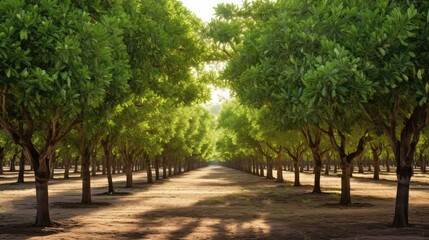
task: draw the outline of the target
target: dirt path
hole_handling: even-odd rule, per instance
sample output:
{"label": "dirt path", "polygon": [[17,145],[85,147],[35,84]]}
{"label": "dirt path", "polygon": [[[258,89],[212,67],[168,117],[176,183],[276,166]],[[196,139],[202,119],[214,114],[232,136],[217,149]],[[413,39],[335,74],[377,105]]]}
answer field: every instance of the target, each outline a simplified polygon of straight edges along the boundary
{"label": "dirt path", "polygon": [[[419,180],[411,192],[410,221],[417,224],[407,229],[394,229],[389,227],[393,213],[395,183],[389,175],[384,176],[385,180],[375,183],[364,175],[355,177],[352,182],[352,200],[354,204],[350,207],[338,206],[340,177],[322,177],[322,185],[325,195],[310,195],[313,176],[309,174],[301,174],[302,187],[291,187],[290,181],[280,185],[274,181],[217,166],[210,166],[149,186],[144,183],[144,173],[134,174],[135,188],[127,189],[123,188],[125,176],[116,174],[114,179],[117,191],[129,194],[122,196],[109,196],[101,195],[106,189],[106,179],[101,176],[92,179],[94,205],[84,206],[77,204],[80,200],[81,181],[77,179],[67,181],[61,180],[52,180],[50,187],[52,218],[60,223],[58,227],[41,229],[31,227],[35,213],[35,192],[33,183],[13,184],[6,179],[0,180],[0,239],[240,239],[393,239],[397,237],[409,239],[426,239],[429,234],[429,187],[425,178]],[[293,179],[292,173],[285,172],[285,179]]]}

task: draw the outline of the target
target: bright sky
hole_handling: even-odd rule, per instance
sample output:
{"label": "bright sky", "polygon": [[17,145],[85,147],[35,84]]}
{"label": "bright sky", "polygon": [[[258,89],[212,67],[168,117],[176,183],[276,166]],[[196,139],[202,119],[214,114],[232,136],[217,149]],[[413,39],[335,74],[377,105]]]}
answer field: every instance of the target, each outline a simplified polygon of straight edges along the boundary
{"label": "bright sky", "polygon": [[[181,0],[186,7],[196,14],[196,16],[200,18],[205,22],[209,22],[214,14],[214,8],[217,4],[222,3],[230,3],[241,4],[244,0]],[[229,89],[223,89],[215,88],[212,89],[211,100],[208,104],[220,103],[224,100],[230,99],[230,93]]]}
{"label": "bright sky", "polygon": [[183,2],[184,6],[191,10],[192,11],[200,18],[205,22],[209,22],[211,18],[214,13],[213,7],[220,3],[230,3],[241,4],[243,0],[180,0]]}

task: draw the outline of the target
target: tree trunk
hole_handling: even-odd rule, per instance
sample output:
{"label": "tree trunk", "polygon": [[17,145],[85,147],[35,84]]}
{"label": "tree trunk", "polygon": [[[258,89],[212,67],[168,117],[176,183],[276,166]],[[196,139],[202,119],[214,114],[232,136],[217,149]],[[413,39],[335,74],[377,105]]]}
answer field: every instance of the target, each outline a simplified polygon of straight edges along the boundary
{"label": "tree trunk", "polygon": [[380,169],[380,165],[378,155],[376,159],[374,159],[374,171],[373,178],[374,180],[378,180],[380,179],[379,177]]}
{"label": "tree trunk", "polygon": [[68,156],[66,156],[65,160],[64,158],[65,163],[64,174],[64,179],[68,179],[69,178],[70,164],[71,166],[70,161],[70,157]]}
{"label": "tree trunk", "polygon": [[22,151],[21,157],[19,163],[19,171],[18,178],[17,182],[20,183],[24,183],[25,164],[25,157],[23,152]]}
{"label": "tree trunk", "polygon": [[327,158],[325,165],[325,170],[324,174],[327,175],[329,175],[329,172],[331,167],[330,162],[331,162],[330,158]]}
{"label": "tree trunk", "polygon": [[177,162],[178,171],[177,172],[178,174],[182,174],[182,160],[180,159],[178,159]]}
{"label": "tree trunk", "polygon": [[282,164],[283,156],[283,146],[281,145],[279,149],[279,151],[277,161],[277,178],[276,182],[284,182],[283,173],[283,168]]}
{"label": "tree trunk", "polygon": [[48,182],[49,176],[47,179],[43,179],[39,178],[36,177],[36,181],[35,183],[36,187],[37,209],[36,220],[35,225],[38,226],[45,227],[52,226],[52,224],[50,216],[49,201],[48,186]]}
{"label": "tree trunk", "polygon": [[427,165],[427,156],[428,155],[424,154],[421,160],[421,167],[420,165],[421,171],[422,173],[426,173],[427,171],[426,167]]}
{"label": "tree trunk", "polygon": [[96,155],[96,151],[94,148],[91,152],[91,175],[93,176],[97,176],[97,166],[96,168],[97,162]]}
{"label": "tree trunk", "polygon": [[16,151],[12,158],[10,162],[10,167],[9,171],[11,172],[15,172],[16,170],[16,166],[15,166],[17,155],[18,157],[19,151]]}
{"label": "tree trunk", "polygon": [[112,144],[110,139],[108,138],[102,142],[104,153],[105,162],[106,174],[108,182],[108,194],[112,194],[114,193],[114,189],[112,177]]}
{"label": "tree trunk", "polygon": [[159,158],[161,157],[155,157],[155,163],[154,161],[155,169],[155,180],[160,180],[159,164]]}
{"label": "tree trunk", "polygon": [[91,178],[90,165],[91,145],[86,136],[83,130],[81,130],[80,137],[80,152],[81,164],[82,186],[82,198],[81,203],[84,204],[90,204],[92,203],[91,192]]}
{"label": "tree trunk", "polygon": [[[149,156],[146,156],[145,159],[146,164],[147,178],[147,183],[152,184],[153,182],[152,174],[152,170],[150,164],[150,160]],[[176,171],[176,168],[175,169]]]}
{"label": "tree trunk", "polygon": [[179,160],[175,159],[173,161],[173,167],[174,165],[173,170],[173,175],[177,175],[178,173],[178,161]]}
{"label": "tree trunk", "polygon": [[172,166],[172,161],[171,157],[167,157],[168,173],[168,177],[172,177],[173,173]]}
{"label": "tree trunk", "polygon": [[37,211],[35,225],[42,227],[47,227],[52,226],[52,222],[50,217],[49,200],[48,187],[48,183],[50,178],[49,159],[46,157],[49,156],[49,152],[53,151],[54,146],[50,144],[44,150],[46,151],[39,153],[36,149],[31,142],[28,143],[23,146],[23,153],[26,159],[30,161],[33,168],[35,179],[36,194],[37,204]]}
{"label": "tree trunk", "polygon": [[341,195],[340,204],[344,205],[348,205],[351,204],[351,197],[350,178],[350,164],[345,159],[343,160],[342,158],[341,169],[342,167],[341,184]]}
{"label": "tree trunk", "polygon": [[167,179],[168,178],[167,167],[166,156],[163,156],[162,159],[163,177],[162,175],[163,179]]}
{"label": "tree trunk", "polygon": [[320,161],[316,162],[315,163],[314,172],[315,176],[314,181],[314,185],[312,193],[315,194],[320,194],[322,193],[320,185],[321,174],[322,162]]}
{"label": "tree trunk", "polygon": [[74,164],[74,173],[78,173],[78,165],[79,157],[80,156],[76,157]]}
{"label": "tree trunk", "polygon": [[264,177],[265,176],[264,169],[264,163],[263,162],[259,162],[260,174],[260,176]]}
{"label": "tree trunk", "polygon": [[56,161],[57,159],[56,160],[56,156],[55,152],[53,153],[52,154],[50,158],[50,179],[54,179],[54,173]]}
{"label": "tree trunk", "polygon": [[4,147],[0,147],[0,174],[3,174],[3,167],[4,163],[5,153],[4,154],[5,149]]}
{"label": "tree trunk", "polygon": [[358,173],[362,173],[362,174],[364,173],[363,160],[360,156],[357,161],[358,167]]}
{"label": "tree trunk", "polygon": [[269,157],[267,157],[267,173],[266,178],[269,179],[274,179],[273,174],[273,160]]}
{"label": "tree trunk", "polygon": [[397,181],[397,190],[396,201],[394,218],[393,225],[395,227],[405,227],[409,225],[408,218],[409,192],[410,182],[411,176],[406,176],[406,175],[401,177],[399,173],[397,176],[398,183]]}
{"label": "tree trunk", "polygon": [[127,161],[124,165],[126,176],[126,183],[125,188],[132,188],[133,186],[133,178],[132,163]]}
{"label": "tree trunk", "polygon": [[301,186],[300,181],[300,174],[299,159],[294,160],[294,186]]}

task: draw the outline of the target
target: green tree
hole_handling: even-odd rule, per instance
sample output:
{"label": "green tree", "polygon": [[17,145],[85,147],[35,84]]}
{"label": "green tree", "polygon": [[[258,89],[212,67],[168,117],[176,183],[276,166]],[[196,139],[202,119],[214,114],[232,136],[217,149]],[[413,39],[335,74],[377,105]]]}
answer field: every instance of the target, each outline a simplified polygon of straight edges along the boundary
{"label": "green tree", "polygon": [[[118,77],[113,79],[114,74],[112,65],[113,59],[118,60],[112,56],[113,46],[109,44],[107,32],[101,22],[93,21],[89,15],[81,10],[76,8],[68,1],[45,0],[40,4],[21,1],[9,0],[0,3],[0,26],[2,30],[0,51],[1,77],[0,87],[2,92],[0,124],[8,133],[14,142],[22,146],[26,157],[31,163],[35,172],[37,204],[36,226],[51,226],[48,198],[48,183],[50,175],[49,161],[58,143],[65,138],[74,127],[81,122],[82,114],[93,111],[101,105],[107,94],[120,93],[127,84],[127,77]],[[36,133],[42,133],[40,139],[40,149],[34,142]]]}

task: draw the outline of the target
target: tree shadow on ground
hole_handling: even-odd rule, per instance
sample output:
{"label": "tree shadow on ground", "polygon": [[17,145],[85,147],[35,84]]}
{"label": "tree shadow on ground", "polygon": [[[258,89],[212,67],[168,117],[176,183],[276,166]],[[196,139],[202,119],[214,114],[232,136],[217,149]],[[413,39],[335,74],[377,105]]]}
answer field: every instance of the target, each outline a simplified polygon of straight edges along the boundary
{"label": "tree shadow on ground", "polygon": [[[93,200],[93,204],[80,204],[81,193],[81,189],[73,189],[68,187],[67,184],[77,184],[82,181],[80,177],[76,177],[67,179],[55,179],[50,181],[50,203],[51,216],[54,223],[52,227],[38,227],[34,226],[34,221],[36,213],[36,197],[32,195],[19,198],[11,196],[11,201],[5,203],[8,205],[0,206],[0,238],[21,239],[35,236],[42,237],[69,231],[72,229],[81,227],[81,224],[71,219],[82,214],[83,209],[87,215],[94,211],[99,211],[118,204],[118,199],[125,198],[139,192],[143,192],[148,190],[155,185],[163,184],[169,181],[169,179],[163,179],[155,181],[151,184],[146,183],[146,172],[134,172],[134,175],[138,177],[134,179],[134,188],[125,188],[125,173],[113,175],[114,179],[115,193],[110,195],[106,194],[107,186],[107,179],[105,186],[93,187],[91,189]],[[6,190],[20,191],[23,190],[34,189],[34,181],[23,183],[7,183],[0,186],[8,186]],[[107,176],[105,175],[91,176],[92,181],[99,181]],[[62,216],[61,211],[67,211],[67,216]],[[180,175],[170,177],[173,179],[180,177]],[[59,184],[59,187],[51,187]],[[9,212],[9,208],[14,210]],[[55,190],[53,194],[51,190]],[[121,180],[116,179],[121,178]]]}
{"label": "tree shadow on ground", "polygon": [[[155,238],[166,235],[173,239],[190,239],[204,236],[211,239],[323,239],[344,238],[381,237],[397,236],[420,237],[429,235],[429,230],[425,224],[417,224],[405,229],[397,229],[390,227],[392,216],[392,203],[384,198],[364,197],[353,197],[354,203],[348,206],[339,205],[339,193],[309,194],[312,186],[304,186],[297,188],[288,186],[290,182],[281,184],[270,181],[261,182],[259,178],[255,176],[255,181],[239,172],[230,172],[239,175],[228,178],[231,184],[238,184],[245,179],[248,189],[237,194],[231,194],[220,197],[215,197],[202,200],[191,206],[182,208],[169,208],[159,209],[139,215],[139,230],[124,234],[123,237],[148,238]],[[222,170],[217,170],[201,177],[207,180],[213,179]],[[163,228],[156,228],[166,221],[175,230],[167,231]],[[426,208],[424,215],[428,216],[429,212]],[[211,184],[210,181],[197,185]],[[225,184],[217,184],[221,187]]]}

